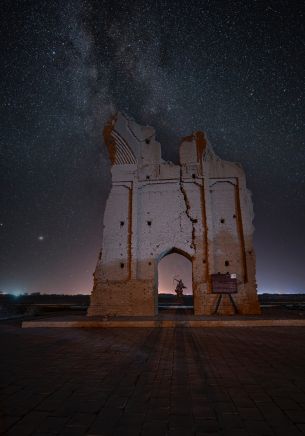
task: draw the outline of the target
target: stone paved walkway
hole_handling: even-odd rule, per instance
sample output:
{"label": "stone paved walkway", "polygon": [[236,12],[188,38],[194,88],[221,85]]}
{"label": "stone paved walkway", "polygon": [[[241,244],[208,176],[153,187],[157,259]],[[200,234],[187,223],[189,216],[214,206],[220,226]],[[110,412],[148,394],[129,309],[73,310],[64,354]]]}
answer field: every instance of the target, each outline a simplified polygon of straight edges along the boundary
{"label": "stone paved walkway", "polygon": [[264,328],[162,329],[78,329],[23,329],[15,322],[1,322],[0,327],[0,345],[1,349],[0,372],[0,433],[11,435],[48,435],[155,436],[221,435],[225,436],[264,435],[292,436],[305,434],[305,328],[299,327]]}

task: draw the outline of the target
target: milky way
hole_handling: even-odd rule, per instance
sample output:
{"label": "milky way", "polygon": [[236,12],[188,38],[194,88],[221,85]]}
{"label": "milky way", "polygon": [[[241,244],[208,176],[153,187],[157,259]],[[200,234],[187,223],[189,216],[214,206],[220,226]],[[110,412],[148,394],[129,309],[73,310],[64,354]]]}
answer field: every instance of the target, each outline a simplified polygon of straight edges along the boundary
{"label": "milky way", "polygon": [[224,159],[241,162],[246,171],[248,185],[253,193],[255,211],[257,274],[260,291],[305,292],[305,193],[304,121],[305,9],[303,2],[273,1],[156,1],[152,2],[84,1],[11,1],[2,1],[1,76],[1,208],[0,212],[1,274],[0,290],[9,290],[69,292],[89,291],[102,234],[101,221],[106,198],[110,187],[110,166],[102,135],[103,123],[116,110],[124,111],[140,123],[154,125],[161,143],[164,158],[177,161],[179,138],[195,130],[205,130],[217,154]]}

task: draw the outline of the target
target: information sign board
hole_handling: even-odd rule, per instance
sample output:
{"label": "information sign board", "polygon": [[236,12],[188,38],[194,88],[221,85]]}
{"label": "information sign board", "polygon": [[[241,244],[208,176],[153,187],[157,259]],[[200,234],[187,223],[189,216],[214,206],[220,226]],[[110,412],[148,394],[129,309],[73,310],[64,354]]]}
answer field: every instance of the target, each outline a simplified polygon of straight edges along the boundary
{"label": "information sign board", "polygon": [[213,274],[211,275],[212,283],[212,291],[213,293],[222,294],[228,294],[237,293],[237,279],[235,274],[231,274],[229,273],[223,274],[219,273],[217,274]]}

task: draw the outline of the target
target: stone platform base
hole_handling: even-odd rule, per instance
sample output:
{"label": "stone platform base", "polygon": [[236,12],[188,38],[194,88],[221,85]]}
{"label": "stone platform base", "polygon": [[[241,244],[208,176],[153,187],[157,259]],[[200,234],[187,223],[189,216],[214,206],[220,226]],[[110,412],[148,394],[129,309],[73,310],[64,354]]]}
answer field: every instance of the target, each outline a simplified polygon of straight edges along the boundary
{"label": "stone platform base", "polygon": [[196,316],[191,319],[151,319],[142,317],[139,319],[89,319],[84,317],[72,320],[60,318],[56,319],[43,319],[27,321],[22,321],[22,328],[173,328],[178,327],[201,328],[226,327],[256,327],[301,326],[305,327],[305,319],[238,319],[237,317],[233,319],[215,319],[210,320],[202,319],[196,319]]}
{"label": "stone platform base", "polygon": [[[153,282],[148,280],[130,280],[127,282],[116,282],[96,284],[90,298],[90,305],[87,313],[89,317],[121,317],[158,316],[158,295]],[[239,315],[260,315],[261,313],[255,286],[248,283],[247,287],[244,285],[240,285],[238,293],[233,295],[230,300],[229,295],[221,295],[213,293],[207,293],[205,289],[200,289],[200,286],[194,290],[194,314],[197,316],[212,316],[217,306],[217,314],[223,316],[234,315],[237,311]],[[216,301],[221,297],[219,307]],[[232,303],[234,300],[235,308]]]}

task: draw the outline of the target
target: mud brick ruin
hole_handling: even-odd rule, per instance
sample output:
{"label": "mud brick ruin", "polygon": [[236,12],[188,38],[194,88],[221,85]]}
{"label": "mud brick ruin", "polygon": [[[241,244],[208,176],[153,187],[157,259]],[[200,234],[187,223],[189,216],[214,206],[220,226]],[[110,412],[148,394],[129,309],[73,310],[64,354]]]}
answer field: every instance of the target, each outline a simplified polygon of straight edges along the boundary
{"label": "mud brick ruin", "polygon": [[[104,136],[112,166],[112,186],[105,209],[102,247],[94,275],[94,285],[88,315],[132,316],[153,315],[158,314],[158,262],[165,256],[174,252],[186,256],[192,263],[192,278],[195,315],[209,315],[213,313],[218,295],[213,293],[211,276],[216,273],[236,275],[238,292],[233,297],[240,314],[258,314],[260,310],[257,297],[255,273],[255,256],[252,239],[253,231],[253,211],[250,191],[246,188],[245,174],[239,164],[222,160],[215,153],[202,132],[198,131],[183,139],[180,146],[180,164],[176,165],[161,158],[161,145],[155,140],[155,130],[148,126],[141,126],[122,113],[117,113],[104,127]],[[228,296],[223,296],[218,313],[231,314],[233,309]]]}

